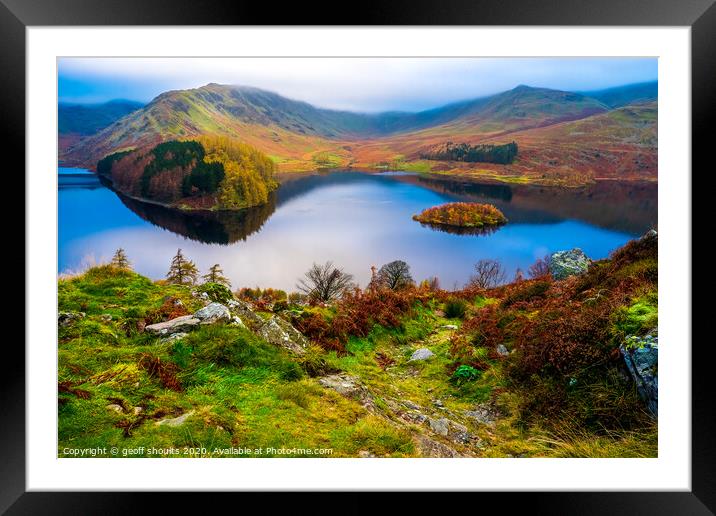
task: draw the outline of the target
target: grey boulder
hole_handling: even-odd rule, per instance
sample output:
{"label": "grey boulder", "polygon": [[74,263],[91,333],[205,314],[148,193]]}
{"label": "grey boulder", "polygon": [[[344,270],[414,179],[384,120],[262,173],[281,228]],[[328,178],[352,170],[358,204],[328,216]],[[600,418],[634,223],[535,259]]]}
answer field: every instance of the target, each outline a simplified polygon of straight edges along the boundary
{"label": "grey boulder", "polygon": [[282,318],[274,316],[264,322],[257,331],[257,335],[272,344],[286,349],[297,354],[303,354],[308,345],[308,340],[297,330],[289,323]]}
{"label": "grey boulder", "polygon": [[85,317],[87,315],[83,312],[58,312],[58,326],[67,326]]}
{"label": "grey boulder", "polygon": [[232,314],[238,317],[242,324],[255,331],[264,325],[265,321],[263,318],[254,312],[249,304],[240,300],[232,299],[227,302],[228,309]]}
{"label": "grey boulder", "polygon": [[434,356],[433,352],[426,348],[420,348],[414,351],[409,360],[410,361],[423,361],[428,359]]}
{"label": "grey boulder", "polygon": [[230,322],[232,319],[232,315],[230,312],[228,307],[218,302],[213,302],[194,313],[193,317],[200,320],[202,324],[210,324],[220,322]]}
{"label": "grey boulder", "polygon": [[637,387],[637,391],[646,404],[649,410],[654,416],[658,416],[658,337],[654,335],[648,335],[644,337],[631,337],[626,345],[621,345],[620,350],[630,375]]}
{"label": "grey boulder", "polygon": [[192,315],[186,315],[170,320],[146,326],[145,331],[159,335],[166,336],[178,333],[185,333],[195,328],[201,323],[200,319],[196,318]]}
{"label": "grey boulder", "polygon": [[560,280],[571,276],[580,274],[586,271],[590,265],[591,261],[580,248],[576,248],[571,250],[555,252],[550,256],[549,265],[549,269],[554,279]]}

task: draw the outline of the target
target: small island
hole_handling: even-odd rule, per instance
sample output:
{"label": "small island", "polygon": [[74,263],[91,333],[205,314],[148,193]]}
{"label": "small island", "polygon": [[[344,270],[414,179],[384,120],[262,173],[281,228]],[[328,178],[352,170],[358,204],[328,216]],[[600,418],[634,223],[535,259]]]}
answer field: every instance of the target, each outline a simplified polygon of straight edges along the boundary
{"label": "small island", "polygon": [[492,232],[498,227],[506,223],[507,219],[502,212],[493,205],[467,202],[453,202],[425,209],[420,214],[412,216],[414,220],[439,230],[461,234],[479,234]]}

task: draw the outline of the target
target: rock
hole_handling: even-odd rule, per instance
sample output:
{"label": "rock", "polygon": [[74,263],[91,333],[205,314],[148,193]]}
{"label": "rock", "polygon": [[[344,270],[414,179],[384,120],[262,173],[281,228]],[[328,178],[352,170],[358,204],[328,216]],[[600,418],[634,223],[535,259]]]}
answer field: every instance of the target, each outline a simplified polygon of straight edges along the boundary
{"label": "rock", "polygon": [[432,418],[428,418],[428,423],[432,431],[440,435],[448,436],[450,424],[449,420],[446,418],[442,418],[436,419]]}
{"label": "rock", "polygon": [[99,317],[101,321],[106,322],[110,322],[112,319],[112,315],[110,314],[101,314]]}
{"label": "rock", "polygon": [[496,349],[496,351],[499,355],[503,356],[507,356],[509,355],[509,351],[507,349],[503,344],[499,344]]}
{"label": "rock", "polygon": [[360,394],[361,388],[357,377],[343,374],[336,374],[323,377],[319,379],[319,383],[323,386],[334,390],[344,396],[354,398]]}
{"label": "rock", "polygon": [[360,450],[358,453],[358,457],[363,458],[374,458],[377,456],[371,452],[367,450]]}
{"label": "rock", "polygon": [[641,240],[645,240],[656,239],[658,238],[658,234],[656,230],[652,229],[651,229],[641,237]]}
{"label": "rock", "polygon": [[288,322],[278,317],[274,316],[264,322],[264,324],[258,329],[257,334],[271,344],[282,347],[296,354],[303,354],[308,344],[307,339]]}
{"label": "rock", "polygon": [[409,361],[421,361],[426,360],[434,356],[433,352],[426,348],[419,348],[410,357]]}
{"label": "rock", "polygon": [[123,413],[124,411],[123,407],[121,405],[117,404],[110,404],[106,406],[107,409],[119,413]]}
{"label": "rock", "polygon": [[499,412],[493,407],[484,403],[483,405],[477,405],[474,410],[469,410],[464,412],[465,416],[475,420],[479,423],[487,426],[494,427],[497,419],[499,416]]}
{"label": "rock", "polygon": [[194,313],[193,317],[200,320],[202,324],[211,324],[221,322],[231,322],[232,316],[228,308],[222,304],[217,302],[213,302]]}
{"label": "rock", "polygon": [[194,414],[193,410],[174,418],[170,418],[161,420],[155,423],[156,426],[165,426],[176,427],[180,426],[185,423],[185,422],[190,416]]}
{"label": "rock", "polygon": [[67,326],[86,316],[85,312],[58,312],[58,326]]}
{"label": "rock", "polygon": [[421,424],[425,422],[428,418],[426,415],[419,411],[412,410],[398,415],[402,419],[408,422],[416,424]]}
{"label": "rock", "polygon": [[458,328],[458,326],[453,324],[446,324],[441,326],[442,328],[452,330],[457,330]]}
{"label": "rock", "polygon": [[186,315],[167,321],[151,325],[147,325],[144,329],[147,331],[160,335],[171,335],[177,333],[189,331],[197,327],[201,322],[201,320],[196,318],[192,315]]}
{"label": "rock", "polygon": [[416,437],[421,456],[425,457],[442,458],[452,458],[461,457],[462,455],[452,448],[444,444],[422,435]]}
{"label": "rock", "polygon": [[406,407],[413,410],[421,410],[421,407],[417,404],[409,400],[402,400],[402,404]]}
{"label": "rock", "polygon": [[444,407],[444,406],[443,402],[439,399],[435,399],[434,401],[433,399],[433,403],[436,407],[440,408]]}
{"label": "rock", "polygon": [[359,383],[359,378],[342,373],[323,377],[319,379],[319,383],[324,387],[332,389],[343,396],[352,399],[359,401],[363,407],[370,411],[374,412],[376,409],[373,397],[367,389]]}
{"label": "rock", "polygon": [[139,406],[138,406],[133,409],[133,412],[136,417],[137,416],[143,411],[143,407]]}
{"label": "rock", "polygon": [[263,318],[254,312],[249,304],[240,300],[231,299],[226,303],[231,313],[237,316],[245,326],[255,331],[259,329],[265,322]]}
{"label": "rock", "polygon": [[232,315],[231,320],[231,324],[236,325],[241,327],[246,328],[246,326],[241,319],[241,318],[235,315]]}
{"label": "rock", "polygon": [[188,334],[184,332],[180,332],[172,334],[168,337],[164,338],[159,341],[162,343],[168,343],[180,340],[188,336]]}
{"label": "rock", "polygon": [[591,261],[580,248],[576,248],[571,250],[557,252],[552,254],[549,261],[549,269],[554,279],[561,280],[573,275],[581,274],[587,270]]}
{"label": "rock", "polygon": [[658,337],[654,335],[648,335],[644,337],[631,337],[626,344],[619,347],[630,375],[636,385],[639,395],[645,402],[649,410],[654,416],[658,416]]}
{"label": "rock", "polygon": [[450,421],[449,428],[448,437],[453,441],[458,443],[465,444],[469,443],[472,437],[467,428],[463,425]]}

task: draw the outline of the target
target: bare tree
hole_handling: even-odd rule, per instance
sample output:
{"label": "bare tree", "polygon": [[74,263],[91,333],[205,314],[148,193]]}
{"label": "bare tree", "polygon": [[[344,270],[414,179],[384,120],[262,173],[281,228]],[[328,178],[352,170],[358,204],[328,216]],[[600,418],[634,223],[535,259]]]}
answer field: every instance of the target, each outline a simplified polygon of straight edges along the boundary
{"label": "bare tree", "polygon": [[382,266],[377,274],[377,280],[379,284],[393,290],[399,290],[415,284],[410,272],[410,266],[405,262],[401,260],[396,260]]}
{"label": "bare tree", "polygon": [[532,278],[544,278],[550,276],[551,274],[549,266],[550,257],[551,256],[547,255],[543,258],[537,259],[537,261],[528,268],[528,275]]}
{"label": "bare tree", "polygon": [[298,290],[308,295],[310,299],[317,301],[326,302],[336,299],[352,286],[353,276],[333,266],[332,262],[329,261],[322,265],[314,263],[310,269],[305,273],[305,277],[299,280],[296,286]]}
{"label": "bare tree", "polygon": [[486,289],[492,288],[504,283],[506,279],[506,273],[499,262],[495,260],[483,259],[474,264],[475,273],[471,276],[467,287]]}

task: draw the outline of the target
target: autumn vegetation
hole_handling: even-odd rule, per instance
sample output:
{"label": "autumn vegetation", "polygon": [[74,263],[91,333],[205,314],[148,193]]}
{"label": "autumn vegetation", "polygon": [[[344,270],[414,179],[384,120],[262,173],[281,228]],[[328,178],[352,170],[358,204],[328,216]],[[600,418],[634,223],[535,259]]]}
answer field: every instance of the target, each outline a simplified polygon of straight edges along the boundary
{"label": "autumn vegetation", "polygon": [[449,141],[444,144],[432,148],[428,151],[421,154],[421,158],[430,160],[447,161],[459,161],[473,163],[482,163],[511,164],[517,156],[518,150],[518,145],[514,142],[502,145],[486,144],[471,145],[467,143],[454,143]]}
{"label": "autumn vegetation", "polygon": [[501,211],[494,206],[489,204],[485,204],[464,202],[453,202],[433,207],[426,209],[419,214],[413,216],[413,219],[424,224],[441,227],[449,227],[469,229],[475,229],[490,228],[502,225],[506,223],[507,219]]}
{"label": "autumn vegetation", "polygon": [[112,180],[113,186],[121,192],[136,198],[159,202],[183,209],[236,210],[266,204],[270,193],[278,186],[273,177],[276,168],[274,162],[255,148],[230,138],[217,136],[201,136],[191,140],[171,140],[160,143],[151,148],[113,153],[101,159],[97,165],[97,173]]}

